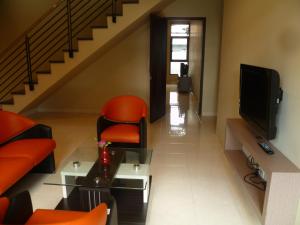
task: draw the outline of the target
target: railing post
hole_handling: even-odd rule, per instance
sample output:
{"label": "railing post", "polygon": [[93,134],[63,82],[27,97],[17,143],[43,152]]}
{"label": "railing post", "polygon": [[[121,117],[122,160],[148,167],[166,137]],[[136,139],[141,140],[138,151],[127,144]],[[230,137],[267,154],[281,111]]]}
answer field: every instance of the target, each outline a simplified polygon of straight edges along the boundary
{"label": "railing post", "polygon": [[71,6],[71,1],[69,0],[66,1],[67,5],[67,15],[68,31],[68,45],[69,45],[68,49],[69,53],[69,57],[72,58],[74,57],[73,45],[72,24]]}
{"label": "railing post", "polygon": [[26,34],[25,38],[26,54],[27,70],[28,78],[29,88],[32,92],[34,90],[34,86],[32,74],[31,55],[30,57],[30,41],[28,36]]}
{"label": "railing post", "polygon": [[116,16],[117,11],[116,13],[117,9],[117,0],[112,0],[112,22],[115,23],[116,23],[117,19],[117,14]]}

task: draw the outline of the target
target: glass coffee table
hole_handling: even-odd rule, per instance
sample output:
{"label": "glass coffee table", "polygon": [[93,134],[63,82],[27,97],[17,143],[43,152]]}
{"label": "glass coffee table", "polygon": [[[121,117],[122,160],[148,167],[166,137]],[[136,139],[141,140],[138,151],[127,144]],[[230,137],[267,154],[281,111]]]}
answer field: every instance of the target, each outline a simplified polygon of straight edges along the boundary
{"label": "glass coffee table", "polygon": [[[152,150],[148,149],[141,149],[144,155],[144,162],[140,164],[140,155],[136,149],[124,148],[110,148],[111,158],[111,162],[109,166],[105,167],[99,162],[98,147],[80,147],[73,152],[64,162],[64,166],[57,170],[55,175],[50,175],[44,184],[51,185],[58,185],[62,186],[63,198],[55,209],[63,209],[85,211],[89,211],[103,201],[103,193],[109,193],[116,199],[118,212],[119,221],[126,220],[130,220],[124,222],[133,222],[137,224],[145,224],[148,205],[148,201],[151,184],[150,166],[152,155]],[[130,200],[130,206],[127,205]]]}

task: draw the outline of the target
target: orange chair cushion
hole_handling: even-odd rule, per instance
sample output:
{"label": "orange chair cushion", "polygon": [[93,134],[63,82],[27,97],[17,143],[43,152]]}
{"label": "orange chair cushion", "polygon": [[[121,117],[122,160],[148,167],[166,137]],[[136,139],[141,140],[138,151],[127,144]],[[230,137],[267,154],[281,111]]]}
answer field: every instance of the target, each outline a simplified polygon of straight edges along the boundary
{"label": "orange chair cushion", "polygon": [[120,96],[113,98],[106,103],[102,110],[101,115],[105,116],[107,119],[118,122],[139,122],[139,120],[147,115],[147,106],[143,99],[140,98],[135,96],[130,96],[126,95],[128,96]]}
{"label": "orange chair cushion", "polygon": [[[33,164],[30,160],[26,158],[16,157],[17,158],[11,157],[6,158],[2,157],[4,158],[0,158],[0,175],[1,173],[0,180],[0,195],[2,194],[17,181],[26,174],[33,168]],[[7,171],[9,171],[9,174],[7,174]]]}
{"label": "orange chair cushion", "polygon": [[93,211],[87,212],[64,211],[62,210],[42,210],[40,209],[35,211],[28,221],[24,224],[27,225],[45,224],[70,225],[104,225],[106,224],[107,216],[107,208],[106,204],[102,203],[92,210]]}
{"label": "orange chair cushion", "polygon": [[0,125],[1,123],[0,130],[0,143],[6,141],[15,136],[32,127],[37,124],[35,122],[27,118],[12,112],[0,111]]}
{"label": "orange chair cushion", "polygon": [[9,199],[5,197],[1,197],[3,198],[0,198],[0,223],[2,223],[7,211],[8,207],[10,203]]}
{"label": "orange chair cushion", "polygon": [[135,125],[123,124],[116,124],[118,125],[114,125],[107,128],[101,133],[101,135],[100,139],[103,140],[112,142],[129,143],[138,143],[140,142],[139,127]]}
{"label": "orange chair cushion", "polygon": [[43,159],[53,151],[56,145],[54,140],[45,138],[40,138],[36,139],[24,139],[12,142],[9,143],[0,148],[0,158],[5,157],[5,158],[12,157],[19,157],[26,158],[31,161],[33,165],[36,165],[40,163]]}

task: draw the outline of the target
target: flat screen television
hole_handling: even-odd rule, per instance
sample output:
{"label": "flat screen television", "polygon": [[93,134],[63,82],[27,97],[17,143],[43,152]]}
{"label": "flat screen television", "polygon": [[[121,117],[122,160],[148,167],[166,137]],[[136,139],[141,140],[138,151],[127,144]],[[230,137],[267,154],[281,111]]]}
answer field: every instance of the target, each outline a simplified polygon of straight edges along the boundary
{"label": "flat screen television", "polygon": [[282,98],[282,91],[280,87],[280,78],[278,72],[272,69],[265,68],[249,65],[241,64],[240,69],[240,104],[239,113],[258,134],[258,136],[261,136],[268,140],[275,138],[277,129],[276,126],[276,115],[278,110],[278,106]]}

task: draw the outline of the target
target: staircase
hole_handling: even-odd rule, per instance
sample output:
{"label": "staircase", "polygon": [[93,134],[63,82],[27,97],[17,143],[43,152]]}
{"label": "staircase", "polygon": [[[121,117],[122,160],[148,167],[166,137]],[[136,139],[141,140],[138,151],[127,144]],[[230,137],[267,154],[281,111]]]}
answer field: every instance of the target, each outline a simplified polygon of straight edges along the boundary
{"label": "staircase", "polygon": [[38,21],[20,38],[0,56],[0,105],[3,110],[19,113],[40,101],[52,91],[76,73],[89,59],[98,54],[103,49],[108,47],[128,29],[135,25],[138,21],[146,17],[153,11],[165,4],[169,0],[62,0],[47,13]]}

